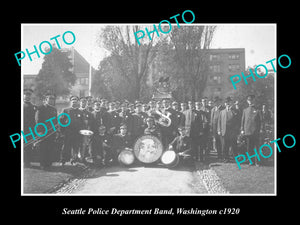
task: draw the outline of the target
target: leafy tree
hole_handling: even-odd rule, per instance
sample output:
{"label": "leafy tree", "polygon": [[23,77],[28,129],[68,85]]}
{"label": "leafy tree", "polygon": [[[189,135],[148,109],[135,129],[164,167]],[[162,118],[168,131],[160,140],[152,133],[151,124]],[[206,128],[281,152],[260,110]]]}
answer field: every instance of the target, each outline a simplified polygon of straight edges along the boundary
{"label": "leafy tree", "polygon": [[41,97],[46,91],[50,90],[54,92],[57,96],[61,96],[70,94],[71,88],[75,84],[76,78],[75,74],[71,70],[73,66],[68,57],[68,53],[61,51],[54,46],[53,46],[50,54],[44,56],[44,60],[42,64],[42,67],[39,72],[35,80],[35,88],[37,96]]}
{"label": "leafy tree", "polygon": [[[140,45],[137,43],[133,34],[139,30],[142,30],[144,27],[136,25],[134,26],[106,26],[103,30],[98,39],[98,43],[106,49],[111,53],[109,60],[109,64],[112,66],[113,74],[122,79],[119,79],[126,88],[126,95],[130,100],[139,99],[143,90],[142,90],[149,67],[156,55],[156,51],[159,46],[159,41],[154,44],[154,33],[153,33],[150,41],[147,36],[140,40],[141,44]],[[119,87],[119,85],[114,84],[113,87]],[[122,89],[117,88],[120,92]],[[114,80],[116,83],[117,81],[115,78]]]}
{"label": "leafy tree", "polygon": [[207,57],[210,46],[216,27],[217,26],[183,26],[179,28],[175,27],[170,34],[171,45],[175,52],[174,59],[177,65],[178,70],[180,73],[181,80],[183,81],[181,89],[185,90],[185,94],[184,101],[187,94],[192,100],[199,99],[204,91],[206,84],[208,75],[207,71],[208,71]]}
{"label": "leafy tree", "polygon": [[[269,108],[273,109],[274,107],[274,76],[270,74],[263,78],[259,78],[255,75],[255,71],[256,65],[252,66],[254,67],[248,67],[244,73],[245,76],[250,75],[250,69],[253,73],[255,78],[255,82],[252,77],[247,78],[247,86],[243,78],[242,77],[240,82],[236,84],[237,89],[231,88],[233,89],[230,94],[241,102],[243,107],[247,106],[246,100],[246,96],[250,94],[254,94],[256,97],[256,103],[260,106],[265,103],[269,105]],[[259,76],[263,76],[266,74],[259,68],[258,68],[257,72],[261,75]]]}

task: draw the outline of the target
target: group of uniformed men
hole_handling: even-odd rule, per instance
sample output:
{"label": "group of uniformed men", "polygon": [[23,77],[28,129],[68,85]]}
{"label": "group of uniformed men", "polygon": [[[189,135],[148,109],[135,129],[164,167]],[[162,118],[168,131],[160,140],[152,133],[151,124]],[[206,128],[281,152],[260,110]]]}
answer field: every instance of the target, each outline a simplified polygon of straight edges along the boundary
{"label": "group of uniformed men", "polygon": [[[70,96],[70,107],[63,110],[63,113],[67,113],[71,118],[71,122],[69,126],[57,129],[58,136],[64,139],[60,155],[60,162],[62,166],[69,161],[73,164],[80,162],[86,163],[86,160],[97,165],[106,165],[116,162],[119,152],[125,148],[132,148],[134,143],[140,136],[148,134],[158,137],[161,141],[165,150],[170,148],[183,155],[198,161],[205,161],[209,156],[209,151],[213,149],[217,151],[218,159],[226,163],[230,160],[229,148],[234,156],[238,154],[237,141],[239,134],[245,135],[246,147],[243,151],[252,152],[254,147],[259,147],[259,136],[267,119],[271,121],[270,110],[259,110],[254,104],[255,95],[248,95],[247,100],[249,106],[243,110],[239,109],[239,104],[228,96],[223,102],[218,96],[211,101],[204,97],[201,101],[183,103],[173,102],[169,99],[157,100],[150,100],[148,104],[137,101],[133,103],[127,102],[111,101],[90,97],[84,97]],[[51,93],[46,94],[42,105],[38,107],[34,106],[29,100],[33,90],[28,89],[24,91],[24,132],[35,125],[57,115],[57,111],[55,107],[55,95]],[[46,135],[39,143],[40,164],[43,169],[51,166],[53,159],[53,144],[57,135]],[[24,148],[24,160],[25,166],[29,166],[31,161],[31,155],[32,144]],[[89,130],[93,132],[93,136],[85,136],[80,134],[79,130]],[[62,115],[61,123],[68,124],[68,117]],[[51,125],[47,128],[51,130]]]}

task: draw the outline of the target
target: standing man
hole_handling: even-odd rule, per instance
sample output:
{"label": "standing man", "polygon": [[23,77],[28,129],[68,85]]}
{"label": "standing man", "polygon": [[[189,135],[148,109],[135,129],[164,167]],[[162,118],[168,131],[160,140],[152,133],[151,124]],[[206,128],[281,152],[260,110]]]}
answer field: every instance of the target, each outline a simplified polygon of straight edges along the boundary
{"label": "standing man", "polygon": [[93,97],[92,96],[88,96],[86,97],[87,103],[87,107],[86,107],[89,112],[92,112],[93,110]]}
{"label": "standing man", "polygon": [[240,124],[238,120],[237,113],[233,106],[233,102],[231,98],[227,97],[225,101],[225,109],[222,110],[219,117],[217,131],[218,129],[218,134],[221,138],[222,152],[224,158],[224,162],[229,162],[229,148],[231,148],[234,156],[234,158],[237,154],[237,137],[239,132],[239,128]]}
{"label": "standing man", "polygon": [[[83,127],[82,129],[88,130],[92,130],[92,127],[94,122],[92,113],[88,110],[87,99],[86,97],[81,97],[80,100],[80,105],[79,109],[82,113],[83,117]],[[80,150],[79,149],[80,154],[80,158],[81,162],[86,162],[85,157],[86,157],[86,153],[91,151],[91,147],[90,143],[87,138],[82,135],[81,137]]]}
{"label": "standing man", "polygon": [[[173,117],[174,119],[172,122],[175,130],[179,130],[178,129],[180,126],[184,126],[184,114],[180,111],[179,110],[179,106],[178,102],[174,101],[172,103],[172,108],[174,111],[175,116]],[[176,131],[176,135],[178,134]]]}
{"label": "standing man", "polygon": [[182,112],[183,113],[186,109],[187,111],[187,106],[186,102],[182,102],[180,105],[180,112]]}
{"label": "standing man", "polygon": [[191,124],[191,128],[190,135],[192,139],[192,146],[194,153],[195,151],[196,160],[199,161],[203,162],[208,156],[208,152],[206,146],[208,134],[207,133],[208,121],[206,115],[201,109],[201,103],[199,102],[195,102],[195,109],[193,109],[193,112]]}
{"label": "standing man", "polygon": [[188,136],[190,136],[190,131],[192,122],[194,119],[194,105],[192,101],[188,101],[188,109],[183,112],[185,120],[184,118],[184,125],[187,130],[187,132],[186,130]]}
{"label": "standing man", "polygon": [[82,136],[79,132],[84,126],[83,115],[82,111],[78,109],[79,103],[78,105],[79,98],[76,96],[71,96],[70,99],[70,107],[63,110],[63,113],[67,113],[71,119],[71,123],[70,121],[68,121],[68,117],[64,115],[60,119],[62,124],[67,124],[70,122],[70,125],[66,127],[62,127],[61,129],[64,139],[64,143],[63,148],[61,154],[61,163],[62,167],[67,161],[69,161],[71,157],[71,164],[73,164],[78,161],[79,161],[79,150],[82,138]]}
{"label": "standing man", "polygon": [[[254,103],[254,100],[255,96],[253,95],[248,95],[247,98],[247,102],[249,106],[245,109],[243,111],[241,123],[241,134],[245,135],[246,139],[247,151],[250,156],[254,152],[254,148],[258,149],[260,147],[259,144],[259,134],[262,133],[262,120],[261,113],[257,108]],[[252,165],[257,165],[257,161],[255,157],[250,160],[249,164]]]}
{"label": "standing man", "polygon": [[110,114],[111,126],[110,130],[106,131],[107,132],[113,134],[114,134],[118,133],[121,121],[121,117],[120,119],[119,114],[116,108],[116,103],[114,102],[110,102],[109,104],[109,108],[107,112]]}
{"label": "standing man", "polygon": [[[26,131],[26,133],[29,129],[29,127],[33,130],[36,124],[35,121],[35,114],[37,109],[36,106],[31,103],[31,98],[33,91],[32,89],[24,89],[23,110],[23,114],[24,118],[23,123],[23,131]],[[30,144],[25,147],[24,148],[23,157],[24,163],[24,167],[28,167],[32,166],[30,164],[32,160],[33,154],[33,146],[34,145]],[[31,139],[32,141],[32,137],[30,135],[27,139],[27,144]]]}
{"label": "standing man", "polygon": [[132,114],[133,119],[132,120],[133,124],[132,127],[132,137],[134,141],[140,136],[143,135],[144,131],[146,127],[146,122],[147,114],[142,111],[142,105],[141,103],[137,103],[135,107],[135,113]]}
{"label": "standing man", "polygon": [[222,98],[221,100],[218,96],[214,98],[214,105],[216,105],[212,108],[211,113],[210,125],[211,133],[213,137],[214,141],[214,148],[216,149],[219,161],[222,160],[221,142],[221,138],[219,134],[218,133],[217,126],[218,128],[218,122],[221,110],[223,110],[222,102]]}
{"label": "standing man", "polygon": [[[57,111],[55,107],[55,101],[56,97],[55,95],[49,92],[45,94],[44,100],[44,104],[39,107],[36,113],[36,123],[44,123],[47,127],[47,136],[44,137],[40,143],[39,147],[40,153],[40,163],[41,169],[47,169],[51,166],[54,159],[54,155],[55,151],[54,147],[56,135],[55,134],[51,123],[45,123],[45,121],[50,119],[54,117],[54,122],[53,119],[51,120],[56,127],[57,123]],[[39,125],[38,133],[43,133],[45,132],[45,128],[40,126]]]}
{"label": "standing man", "polygon": [[119,114],[120,119],[120,123],[125,124],[126,124],[126,131],[130,136],[132,133],[132,126],[133,118],[131,114],[129,112],[127,108],[127,102],[126,104],[125,102],[121,104],[121,112]]}

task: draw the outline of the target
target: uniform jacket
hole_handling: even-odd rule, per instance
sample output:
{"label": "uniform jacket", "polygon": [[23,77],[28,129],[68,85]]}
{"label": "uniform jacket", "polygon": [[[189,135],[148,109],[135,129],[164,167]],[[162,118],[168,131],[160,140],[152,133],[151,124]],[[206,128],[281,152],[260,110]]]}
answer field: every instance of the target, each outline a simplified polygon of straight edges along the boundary
{"label": "uniform jacket", "polygon": [[132,148],[132,141],[131,136],[130,136],[127,134],[123,136],[120,134],[115,134],[114,136],[113,134],[112,145],[112,150],[115,151],[119,152],[123,150],[127,147],[128,148]]}
{"label": "uniform jacket", "polygon": [[35,105],[34,105],[30,102],[25,102],[25,100],[23,105],[24,119],[24,127],[23,129],[25,133],[29,130],[29,128],[30,126],[33,130],[36,123],[35,118],[35,114],[37,109]]}
{"label": "uniform jacket", "polygon": [[139,113],[136,113],[132,114],[133,119],[132,122],[133,122],[132,127],[132,134],[133,136],[137,136],[142,135],[144,131],[146,126],[145,121],[146,117],[147,119],[147,114],[143,112]]}
{"label": "uniform jacket", "polygon": [[224,109],[220,111],[220,116],[219,116],[217,129],[221,134],[221,136],[230,136],[235,137],[237,136],[239,132],[239,128],[240,124],[238,118],[238,113],[236,110],[232,109],[227,110],[227,108]]}
{"label": "uniform jacket", "polygon": [[205,114],[202,110],[199,111],[195,110],[191,110],[193,111],[191,119],[192,119],[191,123],[190,134],[191,137],[197,137],[206,134],[206,133],[208,126],[208,122],[207,118]]}
{"label": "uniform jacket", "polygon": [[222,106],[216,107],[218,106],[214,107],[213,107],[211,111],[210,126],[212,130],[212,134],[215,135],[217,135],[218,130],[217,132],[218,121],[220,114],[221,110],[223,110],[223,107]]}
{"label": "uniform jacket", "polygon": [[[68,135],[73,135],[77,136],[79,135],[79,131],[85,128],[84,123],[84,116],[82,111],[77,108],[73,108],[71,107],[63,110],[63,113],[67,113],[71,119],[71,120],[70,124],[66,127],[62,127],[61,129],[63,134]],[[62,124],[66,124],[69,122],[67,116],[63,115],[60,120]]]}
{"label": "uniform jacket", "polygon": [[262,125],[261,112],[254,106],[249,106],[249,107],[243,110],[242,118],[241,123],[241,131],[245,131],[245,135],[249,135],[258,134],[261,129],[262,129]]}
{"label": "uniform jacket", "polygon": [[[43,105],[40,105],[42,106],[38,107],[35,118],[36,119],[36,123],[44,123],[47,127],[49,133],[50,128],[51,130],[52,128],[52,126],[50,121],[46,122],[45,121],[53,117],[56,117],[52,121],[55,127],[56,124],[57,126],[57,112],[56,108],[47,104]],[[38,126],[37,129],[38,132],[44,132],[44,127],[42,126]]]}
{"label": "uniform jacket", "polygon": [[182,136],[178,135],[180,136],[175,137],[173,141],[170,144],[173,148],[176,153],[183,152],[191,149],[191,138],[187,136]]}
{"label": "uniform jacket", "polygon": [[83,116],[83,120],[84,124],[83,123],[84,128],[82,129],[92,130],[92,128],[94,121],[93,114],[89,111],[87,110],[89,109],[78,109],[82,112]]}

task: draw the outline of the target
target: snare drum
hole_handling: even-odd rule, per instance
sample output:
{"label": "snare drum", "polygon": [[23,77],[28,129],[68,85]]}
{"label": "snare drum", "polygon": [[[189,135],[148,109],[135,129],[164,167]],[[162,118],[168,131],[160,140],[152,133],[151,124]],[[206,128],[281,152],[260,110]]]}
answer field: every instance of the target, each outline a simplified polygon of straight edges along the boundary
{"label": "snare drum", "polygon": [[83,141],[84,145],[89,145],[91,141],[91,139],[94,133],[92,132],[94,131],[88,130],[80,130],[79,132],[83,137]]}
{"label": "snare drum", "polygon": [[179,161],[179,158],[175,151],[171,150],[168,150],[164,152],[161,157],[161,162],[165,165],[170,168],[172,168],[178,165]]}
{"label": "snare drum", "polygon": [[127,149],[123,149],[125,150],[122,150],[118,156],[118,160],[121,165],[129,166],[130,165],[134,163],[135,158],[132,150]]}

